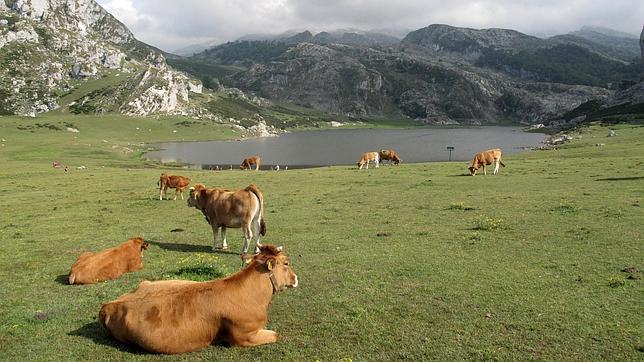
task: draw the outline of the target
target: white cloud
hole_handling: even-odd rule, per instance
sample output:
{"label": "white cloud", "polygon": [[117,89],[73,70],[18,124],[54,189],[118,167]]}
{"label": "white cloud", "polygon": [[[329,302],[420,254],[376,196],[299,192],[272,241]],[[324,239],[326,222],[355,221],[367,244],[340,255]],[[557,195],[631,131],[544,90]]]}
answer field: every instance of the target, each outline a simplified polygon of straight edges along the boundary
{"label": "white cloud", "polygon": [[376,28],[402,28],[417,29],[436,23],[476,28],[508,28],[531,34],[560,34],[579,29],[583,25],[603,26],[638,35],[644,19],[644,3],[640,0],[453,0],[449,1],[439,0],[239,0],[98,0],[106,9],[129,27],[137,39],[169,51],[188,45],[213,40],[220,42],[232,41],[246,34],[259,33],[279,33],[292,29],[317,31],[341,28],[358,28],[366,30]]}

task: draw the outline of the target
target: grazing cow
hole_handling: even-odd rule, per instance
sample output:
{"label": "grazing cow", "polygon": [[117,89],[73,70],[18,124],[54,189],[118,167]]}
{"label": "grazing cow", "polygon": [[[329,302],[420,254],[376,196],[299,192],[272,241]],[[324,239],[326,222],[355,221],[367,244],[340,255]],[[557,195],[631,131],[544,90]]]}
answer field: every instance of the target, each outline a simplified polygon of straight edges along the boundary
{"label": "grazing cow", "polygon": [[478,169],[481,167],[483,168],[484,175],[486,175],[486,166],[494,163],[495,167],[493,173],[495,176],[498,172],[499,168],[499,164],[505,168],[504,162],[501,162],[502,150],[497,148],[498,149],[492,149],[480,152],[475,155],[473,159],[470,167],[468,168],[472,176],[476,175]]}
{"label": "grazing cow", "polygon": [[160,187],[160,200],[163,200],[163,196],[166,195],[166,200],[167,198],[166,192],[168,188],[175,188],[175,195],[174,200],[178,199],[177,198],[177,194],[181,194],[181,198],[183,201],[183,190],[191,183],[191,179],[186,177],[175,175],[170,175],[166,173],[162,173],[158,182],[158,184]]}
{"label": "grazing cow", "polygon": [[379,157],[381,161],[383,161],[387,160],[397,165],[402,161],[398,154],[394,150],[388,149],[383,149],[379,151]]}
{"label": "grazing cow", "polygon": [[366,169],[368,170],[370,160],[371,162],[372,160],[375,164],[376,168],[380,168],[379,167],[380,158],[379,153],[374,151],[375,152],[367,152],[363,154],[362,155],[360,159],[357,163],[357,166],[358,164],[360,171],[366,164]]}
{"label": "grazing cow", "polygon": [[118,246],[95,253],[89,252],[82,253],[72,267],[68,278],[69,284],[93,284],[97,282],[120,278],[122,274],[139,270],[143,267],[142,259],[144,250],[148,248],[148,243],[144,241],[141,237],[135,237]]}
{"label": "grazing cow", "polygon": [[255,155],[257,156],[253,156],[245,158],[241,164],[240,167],[241,170],[251,169],[251,165],[255,165],[255,171],[259,170],[261,158],[260,157],[260,156]]}
{"label": "grazing cow", "polygon": [[263,216],[263,195],[254,183],[242,190],[208,189],[202,184],[197,184],[190,188],[190,195],[187,202],[188,206],[197,208],[202,212],[212,228],[214,236],[213,250],[217,249],[218,228],[222,228],[222,249],[227,249],[226,232],[226,227],[237,228],[242,228],[244,239],[243,253],[248,252],[249,242],[254,234],[256,238],[256,252],[260,241],[260,236],[266,235],[266,227]]}
{"label": "grazing cow", "polygon": [[237,273],[225,278],[204,282],[173,280],[140,283],[136,290],[101,306],[99,320],[104,329],[114,338],[123,343],[135,344],[149,352],[171,354],[194,351],[218,343],[247,347],[276,342],[278,338],[276,332],[264,329],[268,321],[267,310],[274,295],[289,287],[298,287],[298,277],[291,268],[287,257],[280,248],[270,245],[261,245],[259,253],[254,255],[248,265]]}

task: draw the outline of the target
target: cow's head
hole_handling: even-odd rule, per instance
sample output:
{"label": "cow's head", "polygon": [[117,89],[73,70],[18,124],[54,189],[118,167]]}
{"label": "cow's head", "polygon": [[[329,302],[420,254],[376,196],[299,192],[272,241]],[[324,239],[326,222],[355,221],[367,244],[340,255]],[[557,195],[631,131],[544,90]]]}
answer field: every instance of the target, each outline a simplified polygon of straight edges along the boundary
{"label": "cow's head", "polygon": [[471,165],[468,169],[470,173],[471,176],[475,176],[476,172],[477,174],[478,167],[472,166]]}
{"label": "cow's head", "polygon": [[194,207],[199,208],[198,205],[198,201],[201,196],[206,189],[206,185],[199,183],[194,186],[195,187],[190,187],[190,192],[189,196],[187,200],[187,205],[190,207]]}
{"label": "cow's head", "polygon": [[278,292],[290,287],[294,288],[298,286],[298,277],[291,268],[287,255],[282,251],[282,247],[278,247],[268,244],[262,244],[264,245],[259,245],[260,251],[253,256],[253,261],[257,262],[257,267],[261,273],[268,273],[274,288],[274,293]]}
{"label": "cow's head", "polygon": [[149,245],[147,242],[145,242],[143,238],[139,237],[133,237],[135,238],[131,238],[129,241],[133,243],[137,249],[139,249],[142,251],[148,249]]}
{"label": "cow's head", "polygon": [[250,167],[247,161],[245,159],[240,165],[240,169],[243,170],[244,170]]}

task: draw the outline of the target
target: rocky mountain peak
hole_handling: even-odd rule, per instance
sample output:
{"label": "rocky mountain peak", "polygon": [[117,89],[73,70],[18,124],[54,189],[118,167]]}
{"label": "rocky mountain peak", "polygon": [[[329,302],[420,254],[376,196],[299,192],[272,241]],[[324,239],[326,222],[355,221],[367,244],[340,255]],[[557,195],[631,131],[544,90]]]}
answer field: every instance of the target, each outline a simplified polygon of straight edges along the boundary
{"label": "rocky mountain peak", "polygon": [[518,49],[534,47],[542,41],[538,38],[527,35],[514,30],[497,28],[483,29],[479,29],[463,28],[440,24],[433,24],[429,26],[409,33],[401,42],[403,46],[409,46],[419,48],[437,54],[446,54],[455,53],[461,56],[470,54],[475,59],[480,52],[485,49]]}
{"label": "rocky mountain peak", "polygon": [[[189,92],[201,92],[201,83],[169,68],[163,56],[152,48],[136,40],[127,28],[93,0],[3,0],[0,5],[0,114],[12,114],[33,115],[63,106],[76,113],[100,113],[112,111],[128,114],[144,115],[152,113],[189,113]],[[107,88],[87,94],[81,92],[79,81],[104,83]],[[59,104],[60,97],[72,102],[66,104]]]}

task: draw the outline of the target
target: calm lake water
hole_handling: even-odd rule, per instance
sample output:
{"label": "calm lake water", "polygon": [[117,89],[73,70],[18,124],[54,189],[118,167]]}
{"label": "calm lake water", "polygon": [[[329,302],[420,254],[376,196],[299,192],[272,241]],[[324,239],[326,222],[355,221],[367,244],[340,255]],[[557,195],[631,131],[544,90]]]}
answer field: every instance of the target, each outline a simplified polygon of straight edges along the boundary
{"label": "calm lake water", "polygon": [[182,162],[205,168],[215,164],[227,169],[231,164],[236,170],[244,157],[257,154],[262,157],[262,169],[278,164],[282,167],[296,168],[334,165],[355,164],[363,152],[379,150],[383,148],[391,148],[398,152],[404,163],[436,161],[447,161],[450,156],[447,146],[452,146],[451,161],[470,160],[474,153],[491,148],[502,148],[505,154],[520,152],[529,147],[536,147],[547,137],[543,134],[523,132],[521,128],[513,127],[446,128],[389,129],[338,129],[315,131],[292,132],[276,137],[249,139],[241,141],[214,141],[162,143],[154,145],[161,150],[146,153],[147,159],[165,162]]}

